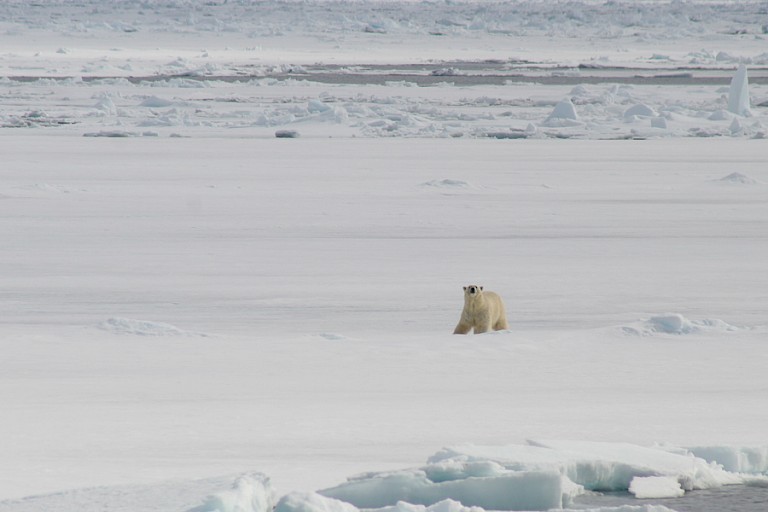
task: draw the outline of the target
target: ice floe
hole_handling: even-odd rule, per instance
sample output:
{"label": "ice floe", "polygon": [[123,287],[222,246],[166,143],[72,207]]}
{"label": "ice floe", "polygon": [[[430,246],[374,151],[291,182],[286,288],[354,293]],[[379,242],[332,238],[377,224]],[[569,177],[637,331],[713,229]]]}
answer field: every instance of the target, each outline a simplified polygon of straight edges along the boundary
{"label": "ice floe", "polygon": [[[335,487],[318,491],[323,496],[353,504],[358,508],[396,510],[404,502],[431,508],[450,500],[466,506],[497,510],[544,510],[569,506],[577,496],[587,491],[626,491],[640,498],[671,498],[683,496],[686,491],[746,483],[750,479],[741,473],[759,474],[766,471],[767,453],[764,448],[744,448],[704,447],[688,449],[665,447],[647,447],[625,443],[550,440],[546,441],[531,441],[523,445],[490,446],[464,445],[444,449],[430,457],[426,466],[413,469],[358,475]],[[718,461],[723,458],[729,469]]]}
{"label": "ice floe", "polygon": [[321,495],[351,503],[360,508],[378,508],[395,505],[401,501],[423,505],[432,505],[448,499],[457,501],[466,506],[475,506],[490,510],[547,510],[553,508],[562,508],[565,491],[567,500],[574,488],[558,472],[552,470],[538,471],[507,471],[501,468],[495,474],[476,477],[472,472],[455,474],[445,480],[430,478],[430,466],[421,469],[366,475],[352,479],[346,483],[336,487],[319,491]]}

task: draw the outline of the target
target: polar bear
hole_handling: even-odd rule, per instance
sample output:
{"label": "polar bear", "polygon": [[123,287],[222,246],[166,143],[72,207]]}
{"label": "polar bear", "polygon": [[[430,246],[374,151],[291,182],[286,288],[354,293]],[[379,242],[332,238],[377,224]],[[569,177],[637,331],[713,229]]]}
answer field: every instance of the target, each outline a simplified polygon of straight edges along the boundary
{"label": "polar bear", "polygon": [[470,285],[464,287],[464,307],[458,324],[454,330],[454,334],[466,334],[474,328],[474,334],[484,333],[490,330],[504,330],[509,328],[502,299],[499,295],[491,291],[483,291],[483,286]]}

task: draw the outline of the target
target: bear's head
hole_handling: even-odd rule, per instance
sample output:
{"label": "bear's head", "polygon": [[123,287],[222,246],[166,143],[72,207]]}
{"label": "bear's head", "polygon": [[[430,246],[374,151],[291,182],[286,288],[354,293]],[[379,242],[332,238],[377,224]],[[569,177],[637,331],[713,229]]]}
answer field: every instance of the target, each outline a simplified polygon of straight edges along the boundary
{"label": "bear's head", "polygon": [[473,285],[469,285],[463,287],[465,294],[465,296],[468,296],[473,298],[480,294],[483,290],[483,286]]}

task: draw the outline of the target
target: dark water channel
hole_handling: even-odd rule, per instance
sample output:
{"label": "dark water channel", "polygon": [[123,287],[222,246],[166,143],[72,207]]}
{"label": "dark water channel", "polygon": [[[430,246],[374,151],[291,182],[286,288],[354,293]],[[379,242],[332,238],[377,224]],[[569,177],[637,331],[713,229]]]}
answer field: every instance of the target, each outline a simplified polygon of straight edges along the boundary
{"label": "dark water channel", "polygon": [[679,512],[768,512],[768,487],[733,485],[713,489],[687,492],[682,498],[662,499],[637,499],[628,493],[607,493],[599,495],[582,496],[578,498],[571,508],[577,508],[616,507],[624,505],[663,505],[672,510]]}

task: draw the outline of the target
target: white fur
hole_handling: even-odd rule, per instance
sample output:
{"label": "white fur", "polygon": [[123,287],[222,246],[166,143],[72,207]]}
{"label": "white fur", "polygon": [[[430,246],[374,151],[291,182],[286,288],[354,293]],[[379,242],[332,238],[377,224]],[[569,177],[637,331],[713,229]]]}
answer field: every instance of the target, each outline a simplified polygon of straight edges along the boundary
{"label": "white fur", "polygon": [[491,291],[483,291],[483,286],[470,285],[464,287],[464,307],[458,324],[454,330],[454,334],[466,334],[474,329],[474,333],[478,334],[494,330],[504,330],[509,328],[502,299],[499,295]]}

